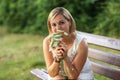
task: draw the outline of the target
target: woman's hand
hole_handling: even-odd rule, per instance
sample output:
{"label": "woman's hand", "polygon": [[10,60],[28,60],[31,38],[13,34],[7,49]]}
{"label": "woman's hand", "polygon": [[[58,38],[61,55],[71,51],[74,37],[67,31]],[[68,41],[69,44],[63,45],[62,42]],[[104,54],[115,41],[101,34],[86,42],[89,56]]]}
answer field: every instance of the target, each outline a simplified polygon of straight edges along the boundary
{"label": "woman's hand", "polygon": [[59,48],[58,46],[57,51],[56,57],[60,59],[64,59],[67,55],[67,50],[68,52],[67,47],[65,43],[61,41],[59,44]]}

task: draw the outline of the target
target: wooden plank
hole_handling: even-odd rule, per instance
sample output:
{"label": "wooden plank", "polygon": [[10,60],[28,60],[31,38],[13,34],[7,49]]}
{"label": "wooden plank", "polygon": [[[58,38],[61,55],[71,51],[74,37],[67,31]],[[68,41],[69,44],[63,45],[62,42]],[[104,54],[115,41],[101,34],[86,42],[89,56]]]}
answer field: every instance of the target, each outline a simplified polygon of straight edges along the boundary
{"label": "wooden plank", "polygon": [[102,46],[114,49],[119,50],[120,50],[120,40],[118,39],[110,38],[102,36],[91,34],[86,33],[82,32],[77,32],[79,33],[87,39],[88,43],[92,43],[93,44]]}
{"label": "wooden plank", "polygon": [[41,80],[48,80],[49,75],[45,69],[34,69],[29,72],[38,79]]}
{"label": "wooden plank", "polygon": [[104,62],[106,62],[113,65],[120,66],[120,55],[111,53],[109,52],[107,52],[95,49],[89,48],[88,56],[95,59],[100,60]]}
{"label": "wooden plank", "polygon": [[120,80],[120,69],[112,68],[108,66],[104,66],[100,64],[93,62],[92,61],[92,65],[93,71],[97,73],[105,76],[111,78],[115,80]]}

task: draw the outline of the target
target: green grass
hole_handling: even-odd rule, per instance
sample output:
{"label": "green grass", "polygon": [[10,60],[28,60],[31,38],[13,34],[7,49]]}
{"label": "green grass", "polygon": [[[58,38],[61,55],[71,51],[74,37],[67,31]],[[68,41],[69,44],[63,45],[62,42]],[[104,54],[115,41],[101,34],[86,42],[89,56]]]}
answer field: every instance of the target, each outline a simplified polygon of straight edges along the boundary
{"label": "green grass", "polygon": [[4,35],[0,35],[0,80],[36,80],[32,75],[31,77],[30,70],[31,70],[35,68],[45,68],[44,57],[43,59],[42,44],[43,36],[37,35],[21,34],[8,34]]}
{"label": "green grass", "polygon": [[[42,48],[42,44],[44,36],[37,35],[25,34],[6,34],[8,33],[2,34],[0,32],[0,80],[35,80],[37,79],[33,76],[31,76],[30,71],[35,68],[45,68],[45,64],[43,54]],[[95,74],[95,76],[96,80],[109,80],[109,79],[97,74]]]}

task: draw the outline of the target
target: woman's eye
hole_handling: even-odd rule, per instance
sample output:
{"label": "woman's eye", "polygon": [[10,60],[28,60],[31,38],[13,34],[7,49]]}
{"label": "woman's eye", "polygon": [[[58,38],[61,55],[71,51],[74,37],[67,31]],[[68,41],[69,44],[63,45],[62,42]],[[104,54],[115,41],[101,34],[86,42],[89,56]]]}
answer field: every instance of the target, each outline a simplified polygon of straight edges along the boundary
{"label": "woman's eye", "polygon": [[54,23],[50,25],[53,27],[55,27],[57,25]]}
{"label": "woman's eye", "polygon": [[65,23],[66,22],[61,21],[59,24],[61,25]]}

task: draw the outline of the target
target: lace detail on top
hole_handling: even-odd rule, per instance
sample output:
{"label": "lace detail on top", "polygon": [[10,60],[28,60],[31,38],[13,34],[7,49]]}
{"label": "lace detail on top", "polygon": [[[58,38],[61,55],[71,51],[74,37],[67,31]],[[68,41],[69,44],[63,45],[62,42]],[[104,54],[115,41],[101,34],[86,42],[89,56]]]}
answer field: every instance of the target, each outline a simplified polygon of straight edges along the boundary
{"label": "lace detail on top", "polygon": [[71,61],[73,60],[77,52],[78,47],[81,42],[84,38],[78,33],[76,33],[76,37],[72,46],[68,51],[67,55],[68,55]]}

